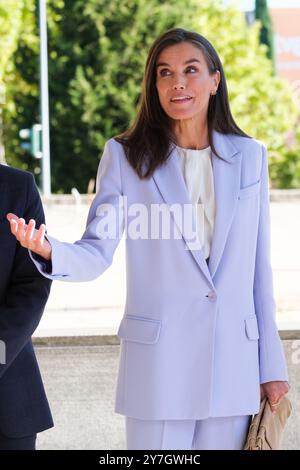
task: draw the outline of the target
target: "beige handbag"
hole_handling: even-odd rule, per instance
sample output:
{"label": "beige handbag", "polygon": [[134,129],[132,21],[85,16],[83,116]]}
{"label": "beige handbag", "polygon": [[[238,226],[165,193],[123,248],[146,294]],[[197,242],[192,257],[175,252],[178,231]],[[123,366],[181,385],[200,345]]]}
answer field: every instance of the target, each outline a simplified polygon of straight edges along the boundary
{"label": "beige handbag", "polygon": [[248,434],[244,448],[244,450],[276,450],[280,448],[284,428],[288,418],[290,416],[292,408],[290,400],[284,396],[279,405],[275,414],[272,413],[268,400],[265,397],[260,404],[260,410],[253,418],[249,428]]}

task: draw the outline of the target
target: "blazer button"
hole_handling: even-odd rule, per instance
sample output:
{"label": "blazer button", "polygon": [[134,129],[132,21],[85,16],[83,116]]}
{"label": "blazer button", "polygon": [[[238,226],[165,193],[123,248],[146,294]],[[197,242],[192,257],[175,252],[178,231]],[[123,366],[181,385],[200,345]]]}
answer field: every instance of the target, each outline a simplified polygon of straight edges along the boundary
{"label": "blazer button", "polygon": [[210,301],[215,301],[216,299],[216,293],[214,291],[210,291],[206,296]]}

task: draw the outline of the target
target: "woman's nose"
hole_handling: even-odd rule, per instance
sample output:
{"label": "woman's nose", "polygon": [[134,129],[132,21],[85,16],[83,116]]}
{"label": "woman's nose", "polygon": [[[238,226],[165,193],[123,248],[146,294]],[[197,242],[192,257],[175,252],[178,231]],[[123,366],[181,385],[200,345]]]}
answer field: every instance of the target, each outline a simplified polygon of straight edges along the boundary
{"label": "woman's nose", "polygon": [[172,79],[172,86],[173,90],[182,90],[186,88],[186,82],[187,78],[184,74],[180,73],[174,73]]}
{"label": "woman's nose", "polygon": [[183,89],[185,89],[185,85],[181,82],[178,82],[174,84],[173,87],[174,90]]}

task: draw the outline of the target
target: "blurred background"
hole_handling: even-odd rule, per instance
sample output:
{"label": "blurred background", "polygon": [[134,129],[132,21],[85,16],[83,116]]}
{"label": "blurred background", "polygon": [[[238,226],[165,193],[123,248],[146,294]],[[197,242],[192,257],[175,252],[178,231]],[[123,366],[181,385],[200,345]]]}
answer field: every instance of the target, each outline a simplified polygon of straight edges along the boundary
{"label": "blurred background", "polygon": [[[134,118],[140,93],[146,55],[154,39],[165,30],[175,26],[193,29],[207,37],[216,48],[222,60],[227,78],[232,111],[239,126],[252,136],[265,142],[269,150],[272,188],[298,188],[300,184],[300,110],[300,0],[268,0],[246,1],[194,0],[47,0],[50,127],[51,149],[51,185],[53,193],[69,193],[74,186],[81,194],[91,190],[101,152],[107,139],[127,128]],[[1,117],[1,160],[34,173],[40,186],[41,160],[22,148],[19,132],[41,122],[40,109],[39,78],[40,67],[39,52],[38,2],[34,0],[0,0],[0,74],[2,110]]]}
{"label": "blurred background", "polygon": [[[48,232],[59,239],[72,242],[80,237],[84,229],[88,209],[94,195],[96,173],[105,141],[128,128],[136,114],[147,53],[154,39],[167,29],[177,26],[197,31],[209,39],[219,54],[224,66],[232,112],[237,123],[245,132],[265,143],[269,153],[269,160],[272,231],[272,260],[278,324],[289,364],[295,404],[295,412],[284,441],[285,448],[293,449],[300,445],[299,381],[300,345],[300,256],[299,251],[300,227],[300,0],[213,0],[4,0],[0,0],[0,162],[33,172],[40,189],[46,214]],[[90,283],[54,283],[44,316],[33,338],[57,427],[39,435],[38,446],[45,449],[88,448],[124,449],[124,418],[114,414],[113,408],[119,349],[116,332],[122,316],[126,293],[125,247],[123,238],[115,253],[113,265],[97,280]]]}

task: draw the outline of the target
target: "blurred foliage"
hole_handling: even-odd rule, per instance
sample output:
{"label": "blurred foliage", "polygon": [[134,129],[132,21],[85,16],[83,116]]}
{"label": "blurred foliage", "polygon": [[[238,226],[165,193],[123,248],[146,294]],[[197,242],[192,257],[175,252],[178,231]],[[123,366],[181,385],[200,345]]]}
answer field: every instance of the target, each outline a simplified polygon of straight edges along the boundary
{"label": "blurred foliage", "polygon": [[[18,0],[16,0],[7,4],[0,4],[0,16],[1,20],[0,37],[0,48],[1,52],[0,57],[0,82],[3,83],[3,79],[5,75],[10,58],[16,45],[16,35],[11,33],[19,30],[20,21],[21,15],[21,8],[18,8]],[[16,9],[15,15],[12,15],[11,8]]]}
{"label": "blurred foliage", "polygon": [[267,0],[255,0],[255,18],[261,22],[260,35],[259,34],[260,43],[265,44],[267,47],[266,56],[272,61],[273,73],[275,72],[274,44],[273,37],[272,21],[270,16],[269,9],[267,4]]}
{"label": "blurred foliage", "polygon": [[39,43],[37,27],[36,6],[32,0],[8,0],[0,6],[0,35],[1,47],[0,62],[2,74],[1,78],[5,88],[6,100],[3,114],[4,132],[3,136],[8,162],[20,168],[33,170],[36,164],[29,155],[24,153],[20,148],[19,129],[25,126],[30,126],[39,119],[38,108],[38,59]]}
{"label": "blurred foliage", "polygon": [[0,58],[0,162],[4,163],[3,131],[3,118],[2,109],[5,105],[7,110],[14,111],[14,102],[12,98],[6,97],[8,84],[11,85],[10,89],[14,88],[14,83],[15,77],[12,56],[17,48],[18,42],[22,29],[23,29],[24,17],[30,5],[26,0],[9,0],[0,4]]}
{"label": "blurred foliage", "polygon": [[[300,151],[299,134],[293,151],[286,146],[286,136],[294,127],[299,112],[289,83],[272,76],[272,64],[266,56],[266,46],[259,43],[260,23],[247,26],[243,13],[233,6],[223,7],[219,0],[200,2],[195,0],[69,0],[48,0],[49,72],[50,104],[52,188],[54,192],[69,192],[74,185],[81,193],[86,191],[89,180],[95,176],[99,159],[106,140],[127,128],[134,118],[140,93],[145,62],[149,48],[156,37],[167,29],[177,26],[197,31],[207,37],[215,47],[221,58],[227,78],[232,112],[239,126],[252,136],[264,142],[269,150],[273,182],[278,186],[288,185],[299,186],[300,180],[299,172],[293,178],[283,177],[282,164],[294,158],[297,166],[297,155]],[[18,35],[16,51],[10,56],[11,78],[7,84],[7,106],[5,110],[5,139],[7,160],[14,165],[38,172],[39,161],[30,158],[20,147],[18,130],[39,121],[38,86],[38,40],[36,4],[34,0],[23,0],[22,27]]]}
{"label": "blurred foliage", "polygon": [[[244,14],[233,5],[222,8],[216,6],[215,2],[206,2],[206,7],[201,6],[200,13],[196,13],[193,28],[208,38],[213,44],[219,54],[224,67],[228,86],[231,108],[235,119],[240,127],[253,137],[264,142],[268,149],[270,168],[271,186],[280,188],[289,187],[293,188],[300,187],[299,169],[300,165],[300,127],[299,90],[294,89],[289,82],[273,75],[272,70],[272,63],[266,56],[267,49],[265,45],[259,43],[260,22],[256,22],[250,26],[245,26]],[[296,173],[289,177],[283,176],[293,169]],[[217,8],[219,9],[219,14],[215,13]],[[295,164],[289,162],[290,157]],[[282,172],[285,166],[287,171]]]}
{"label": "blurred foliage", "polygon": [[293,142],[288,147],[285,145],[280,145],[277,149],[269,151],[269,170],[272,187],[281,188],[299,188],[300,184],[300,122],[295,134],[291,134]]}

